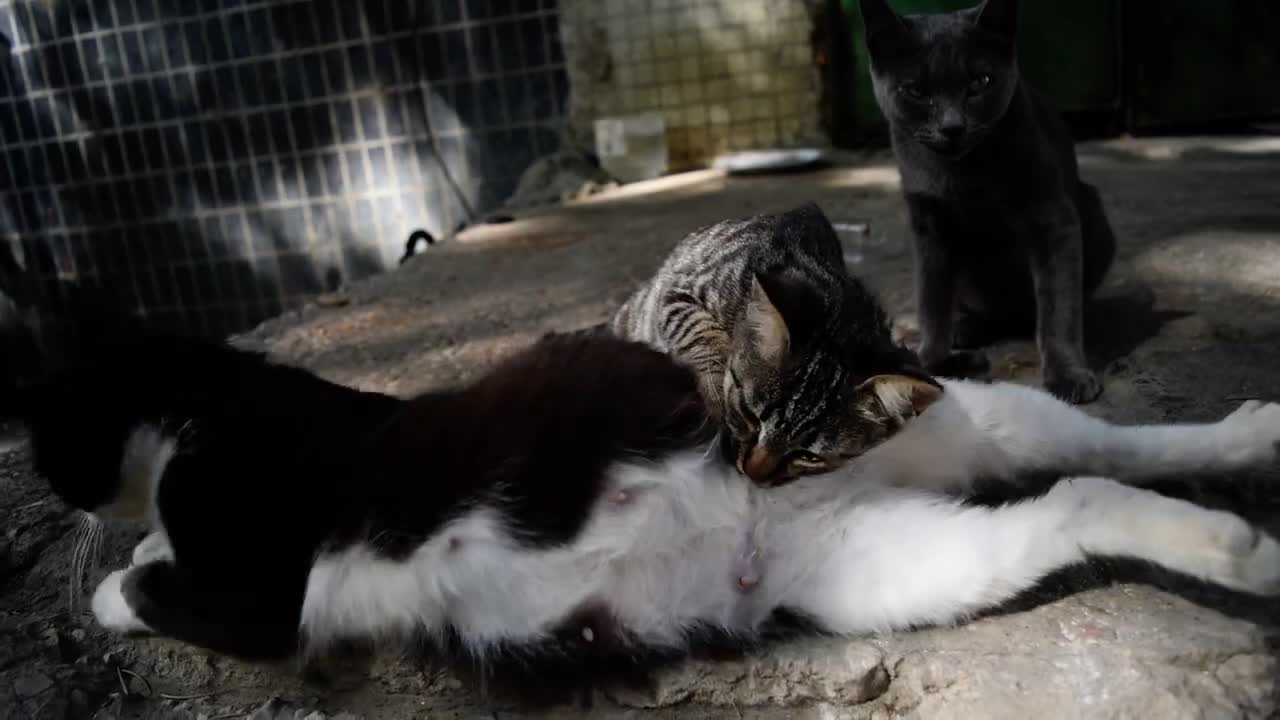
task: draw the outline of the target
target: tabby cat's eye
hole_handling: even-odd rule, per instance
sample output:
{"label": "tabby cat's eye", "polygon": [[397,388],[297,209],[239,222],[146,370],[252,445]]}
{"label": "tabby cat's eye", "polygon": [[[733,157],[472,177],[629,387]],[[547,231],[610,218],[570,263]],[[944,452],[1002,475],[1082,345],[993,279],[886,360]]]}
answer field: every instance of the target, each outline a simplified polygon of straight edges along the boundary
{"label": "tabby cat's eye", "polygon": [[913,99],[921,99],[923,95],[919,87],[916,83],[905,83],[899,88],[902,93]]}
{"label": "tabby cat's eye", "polygon": [[991,83],[991,76],[984,74],[973,79],[970,84],[970,91],[976,93],[985,90]]}
{"label": "tabby cat's eye", "polygon": [[790,458],[791,462],[799,465],[812,467],[825,465],[826,461],[821,457],[813,453],[806,451],[796,451]]}

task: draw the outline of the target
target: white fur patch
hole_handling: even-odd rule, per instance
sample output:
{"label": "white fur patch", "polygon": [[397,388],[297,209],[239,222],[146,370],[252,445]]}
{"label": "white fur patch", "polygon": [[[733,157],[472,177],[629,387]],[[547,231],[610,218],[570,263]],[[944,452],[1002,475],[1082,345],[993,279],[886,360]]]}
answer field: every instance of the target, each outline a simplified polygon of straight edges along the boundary
{"label": "white fur patch", "polygon": [[99,624],[108,630],[120,634],[152,633],[151,629],[139,618],[128,604],[122,592],[123,583],[130,570],[122,569],[108,574],[95,590],[91,604],[92,611]]}
{"label": "white fur patch", "polygon": [[[461,631],[481,654],[486,644],[503,640],[528,640],[542,637],[574,609],[589,603],[604,603],[629,629],[656,642],[678,643],[683,622],[698,619],[731,621],[728,607],[736,603],[727,575],[739,526],[747,520],[747,486],[728,469],[707,460],[703,449],[675,456],[661,465],[619,464],[613,472],[613,487],[572,546],[543,550],[527,550],[511,538],[492,510],[475,511],[449,524],[402,563],[381,558],[363,544],[319,557],[309,576],[301,626],[310,641],[322,646],[327,638],[355,634],[381,636],[400,634],[413,628],[440,629],[445,623]],[[701,574],[709,566],[723,569],[714,579]],[[625,504],[614,501],[625,492]]]}
{"label": "white fur patch", "polygon": [[172,562],[174,555],[167,534],[162,530],[157,530],[147,535],[134,549],[131,561],[131,566],[138,566],[153,562],[163,561]]}
{"label": "white fur patch", "polygon": [[177,440],[150,425],[141,425],[133,430],[124,443],[120,474],[120,483],[116,496],[109,504],[95,509],[95,514],[108,519],[126,521],[143,521],[153,528],[158,527],[159,521],[156,511],[156,495],[166,467],[177,451]]}

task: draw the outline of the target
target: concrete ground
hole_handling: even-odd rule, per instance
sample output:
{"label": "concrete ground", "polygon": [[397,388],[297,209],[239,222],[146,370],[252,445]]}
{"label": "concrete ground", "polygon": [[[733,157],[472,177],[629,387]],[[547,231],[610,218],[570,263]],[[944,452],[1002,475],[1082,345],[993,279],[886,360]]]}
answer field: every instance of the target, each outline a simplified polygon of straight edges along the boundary
{"label": "concrete ground", "polygon": [[[742,661],[689,663],[662,676],[654,694],[599,696],[591,710],[564,709],[549,715],[634,718],[1089,717],[1280,717],[1280,605],[1212,589],[1125,562],[1105,562],[1057,576],[1008,611],[958,627],[847,641],[803,640]],[[910,264],[895,171],[886,155],[868,155],[816,173],[729,179],[711,171],[616,190],[569,206],[522,213],[514,223],[475,227],[453,242],[433,247],[400,269],[266,324],[241,340],[338,381],[404,394],[465,382],[501,356],[548,330],[580,327],[599,321],[659,263],[679,237],[703,223],[817,200],[836,223],[871,222],[870,237],[845,234],[850,267],[874,285],[908,330],[910,325]],[[1280,399],[1280,139],[1115,140],[1081,147],[1082,173],[1101,188],[1121,245],[1117,265],[1092,312],[1086,337],[1107,391],[1089,411],[1124,422],[1217,419],[1247,398]],[[118,640],[102,636],[83,607],[68,611],[68,570],[74,519],[31,474],[26,450],[19,446],[0,455],[0,718],[109,717],[300,717],[313,710],[374,718],[517,717],[524,713],[463,688],[455,679],[385,658],[367,680],[339,691],[306,684],[289,668],[258,668],[158,640]],[[1236,510],[1280,532],[1280,473],[1274,468],[1251,475],[1172,484],[1165,491]],[[1037,358],[1030,343],[1009,343],[992,350],[996,376],[1034,382]],[[109,534],[97,574],[125,562],[136,530]]]}

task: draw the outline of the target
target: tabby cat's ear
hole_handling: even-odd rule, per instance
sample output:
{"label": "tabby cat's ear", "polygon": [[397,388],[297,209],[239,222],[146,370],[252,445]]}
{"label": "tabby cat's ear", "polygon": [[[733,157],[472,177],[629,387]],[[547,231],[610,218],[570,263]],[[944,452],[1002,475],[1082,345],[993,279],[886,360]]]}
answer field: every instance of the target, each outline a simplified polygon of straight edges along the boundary
{"label": "tabby cat's ear", "polygon": [[871,377],[857,387],[858,395],[864,397],[869,395],[874,398],[884,417],[899,426],[920,415],[931,405],[942,397],[943,391],[942,387],[934,382],[920,377],[898,374],[884,374]]}
{"label": "tabby cat's ear", "polygon": [[984,29],[1008,39],[1012,41],[1016,35],[1018,20],[1018,0],[986,0],[979,10],[978,19],[978,25]]}
{"label": "tabby cat's ear", "polygon": [[907,39],[907,30],[899,16],[895,13],[886,0],[860,0],[860,9],[864,27],[864,34],[869,51],[873,57],[889,52],[905,44]]}
{"label": "tabby cat's ear", "polygon": [[786,356],[790,343],[790,334],[784,319],[776,305],[772,302],[758,278],[752,277],[751,297],[748,303],[745,317],[755,353],[760,359],[778,367]]}

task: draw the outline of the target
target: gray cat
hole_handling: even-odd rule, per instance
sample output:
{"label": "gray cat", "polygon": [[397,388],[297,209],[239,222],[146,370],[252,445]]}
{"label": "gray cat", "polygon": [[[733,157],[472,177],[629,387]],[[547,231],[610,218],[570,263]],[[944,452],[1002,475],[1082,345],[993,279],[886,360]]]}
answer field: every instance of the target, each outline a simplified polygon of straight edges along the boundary
{"label": "gray cat", "polygon": [[780,485],[801,476],[832,470],[890,435],[940,392],[935,382],[918,369],[915,354],[894,344],[885,315],[874,296],[845,270],[840,242],[831,224],[819,208],[809,204],[788,212],[720,222],[694,231],[677,245],[655,276],[619,309],[609,325],[614,334],[654,346],[696,371],[703,394],[728,428],[739,470],[760,485]]}
{"label": "gray cat", "polygon": [[888,120],[909,211],[914,242],[917,305],[921,338],[919,353],[926,369],[941,375],[962,375],[985,371],[988,361],[976,348],[1003,337],[1035,332],[1045,387],[1070,402],[1090,402],[1102,392],[1101,383],[1086,365],[1083,347],[1083,304],[1104,278],[1114,254],[1115,241],[1096,189],[1079,179],[1073,141],[1063,122],[1021,80],[1015,54],[1017,0],[988,0],[983,6],[949,14],[898,17],[883,0],[860,0],[876,98]]}

